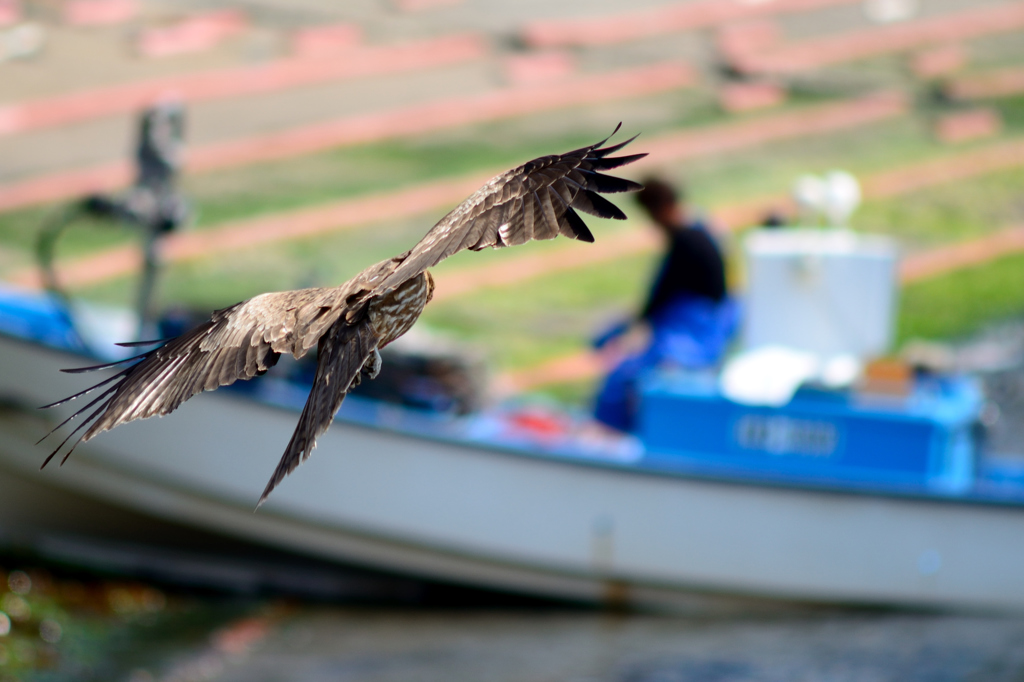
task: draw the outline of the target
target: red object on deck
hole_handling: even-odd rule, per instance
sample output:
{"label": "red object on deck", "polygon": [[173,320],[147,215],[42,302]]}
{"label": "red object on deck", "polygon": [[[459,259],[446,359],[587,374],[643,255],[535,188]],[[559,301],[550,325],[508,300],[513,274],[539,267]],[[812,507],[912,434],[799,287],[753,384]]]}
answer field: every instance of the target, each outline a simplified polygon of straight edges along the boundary
{"label": "red object on deck", "polygon": [[567,436],[571,431],[572,425],[564,414],[552,411],[528,407],[508,414],[507,421],[512,435],[526,436],[546,441],[557,439]]}

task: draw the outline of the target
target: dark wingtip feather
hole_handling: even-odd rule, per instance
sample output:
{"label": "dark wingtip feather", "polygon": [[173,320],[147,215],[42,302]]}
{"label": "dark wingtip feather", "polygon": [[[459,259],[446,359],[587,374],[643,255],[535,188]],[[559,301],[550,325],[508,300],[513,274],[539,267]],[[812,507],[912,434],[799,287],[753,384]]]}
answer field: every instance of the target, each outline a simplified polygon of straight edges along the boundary
{"label": "dark wingtip feather", "polygon": [[586,188],[595,191],[602,193],[619,193],[639,191],[643,189],[643,186],[633,181],[603,174],[590,170],[580,168],[579,172],[585,176],[589,181]]}
{"label": "dark wingtip feather", "polygon": [[595,192],[589,190],[585,190],[579,193],[573,203],[573,207],[586,213],[603,218],[609,218],[619,220],[626,220],[626,215],[617,206]]}
{"label": "dark wingtip feather", "polygon": [[40,467],[40,470],[43,470],[48,465],[52,458],[56,455],[58,450],[55,450],[48,455]]}
{"label": "dark wingtip feather", "polygon": [[[64,446],[73,436],[85,427],[103,410],[105,406],[101,406],[98,410],[93,413],[87,418],[77,427],[68,434],[65,438],[48,456],[39,469],[43,469],[50,461]],[[37,442],[37,446],[44,439],[72,419],[80,415],[81,411],[67,419],[44,436],[44,438]],[[74,450],[84,437],[78,439],[61,461],[62,466]]]}
{"label": "dark wingtip feather", "polygon": [[83,373],[116,367],[130,362],[140,360],[146,358],[152,351],[116,361],[91,366],[75,368],[66,368],[59,370],[64,373],[75,374]]}
{"label": "dark wingtip feather", "polygon": [[[47,456],[40,468],[40,470],[44,469],[54,457],[74,435],[79,429],[77,429],[71,433]],[[63,464],[71,453],[77,447],[78,441],[76,441],[62,461],[61,464]]]}
{"label": "dark wingtip feather", "polygon": [[[91,424],[108,406],[111,394],[115,393],[121,384],[109,387],[86,405],[69,416],[48,432],[35,444],[38,445],[51,435],[67,424],[98,405],[97,409],[92,412],[74,429],[65,438],[44,461],[40,468],[44,468],[50,461],[66,444],[74,435]],[[123,378],[124,371],[82,391],[70,397],[43,407],[52,407],[66,402],[112,382]],[[65,463],[79,443],[89,436],[88,432],[79,438],[62,459],[61,466]]]}
{"label": "dark wingtip feather", "polygon": [[599,170],[611,170],[634,162],[647,156],[649,153],[641,153],[639,154],[608,158],[596,158],[592,160],[591,164],[594,169]]}
{"label": "dark wingtip feather", "polygon": [[169,339],[158,339],[156,340],[151,340],[128,342],[119,342],[114,345],[121,347],[127,347],[125,348],[148,346],[166,343]]}
{"label": "dark wingtip feather", "polygon": [[565,235],[577,240],[588,243],[594,243],[595,239],[593,234],[583,220],[571,206],[563,215],[569,230],[569,234]]}
{"label": "dark wingtip feather", "polygon": [[602,146],[616,134],[618,133],[622,126],[622,122],[620,121],[609,135],[600,142],[595,144],[594,147],[597,148]]}
{"label": "dark wingtip feather", "polygon": [[[623,124],[620,121],[616,126],[612,133],[605,138],[598,142],[584,147],[567,152],[558,156],[570,156],[581,155],[588,156],[603,145],[617,133]],[[530,166],[529,162],[526,167]],[[548,157],[540,157],[544,159]]]}
{"label": "dark wingtip feather", "polygon": [[[64,446],[79,429],[76,429],[65,438],[57,448],[49,454],[40,467],[42,471]],[[71,447],[62,459],[59,466],[63,466],[67,460],[74,451],[83,438],[80,437]]]}
{"label": "dark wingtip feather", "polygon": [[121,372],[103,381],[89,387],[72,395],[46,405],[41,406],[36,409],[48,409],[62,405],[86,394],[109,383],[124,377],[125,372]]}
{"label": "dark wingtip feather", "polygon": [[607,137],[596,143],[589,146],[575,151],[584,151],[591,152],[601,147],[609,140],[619,131],[622,126],[621,120],[616,126],[612,132]]}
{"label": "dark wingtip feather", "polygon": [[599,148],[595,148],[592,153],[600,158],[601,158],[618,151],[636,140],[640,133],[637,133],[636,135],[618,144],[609,147]]}

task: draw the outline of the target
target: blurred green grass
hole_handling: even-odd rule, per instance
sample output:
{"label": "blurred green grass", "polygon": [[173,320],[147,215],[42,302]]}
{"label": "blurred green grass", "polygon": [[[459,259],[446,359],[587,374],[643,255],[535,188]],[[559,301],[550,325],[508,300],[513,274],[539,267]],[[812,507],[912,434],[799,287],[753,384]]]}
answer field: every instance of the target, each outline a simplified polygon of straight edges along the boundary
{"label": "blurred green grass", "polygon": [[987,102],[991,105],[998,111],[1001,118],[1005,129],[1014,131],[1024,129],[1024,95],[1001,98]]}
{"label": "blurred green grass", "polygon": [[898,343],[914,338],[943,339],[968,335],[995,321],[1015,317],[1024,317],[1024,254],[1013,254],[982,265],[952,272],[942,276],[910,284],[902,289],[897,334]]}
{"label": "blurred green grass", "polygon": [[897,236],[906,249],[915,250],[980,237],[1024,221],[1024,167],[982,175],[967,180],[939,185],[883,200],[868,201],[853,215],[853,226],[860,230]]}

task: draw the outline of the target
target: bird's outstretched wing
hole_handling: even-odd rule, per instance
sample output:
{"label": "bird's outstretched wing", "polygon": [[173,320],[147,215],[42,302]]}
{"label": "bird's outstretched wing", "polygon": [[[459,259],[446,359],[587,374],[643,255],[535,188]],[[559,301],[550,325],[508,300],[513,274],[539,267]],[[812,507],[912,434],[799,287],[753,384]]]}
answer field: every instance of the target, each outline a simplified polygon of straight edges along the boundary
{"label": "bird's outstretched wing", "polygon": [[339,319],[321,339],[319,343],[315,379],[296,428],[274,473],[267,485],[257,505],[258,508],[282,480],[310,456],[315,446],[315,439],[326,431],[340,407],[348,391],[360,382],[360,371],[381,340],[375,332],[369,318],[364,318],[355,325],[348,324],[344,319]]}
{"label": "bird's outstretched wing", "polygon": [[100,433],[133,420],[168,414],[194,395],[261,374],[276,363],[282,352],[302,357],[341,316],[349,285],[333,289],[310,289],[263,294],[214,313],[210,319],[190,331],[138,356],[120,362],[63,371],[77,373],[128,365],[113,376],[79,393],[44,407],[56,407],[103,387],[101,393],[50,432],[79,417],[84,419],[44,461],[44,467],[77,432],[87,429],[63,457],[64,462],[79,442],[90,439]]}
{"label": "bird's outstretched wing", "polygon": [[635,137],[613,146],[601,147],[610,137],[601,142],[563,154],[540,157],[495,177],[438,222],[413,249],[401,256],[402,262],[372,291],[375,295],[393,289],[462,249],[478,250],[518,245],[534,239],[551,239],[560,235],[592,243],[594,238],[576,210],[603,218],[626,219],[622,211],[599,194],[637,191],[643,188],[640,184],[601,173],[643,158],[646,154],[608,157],[631,142]]}

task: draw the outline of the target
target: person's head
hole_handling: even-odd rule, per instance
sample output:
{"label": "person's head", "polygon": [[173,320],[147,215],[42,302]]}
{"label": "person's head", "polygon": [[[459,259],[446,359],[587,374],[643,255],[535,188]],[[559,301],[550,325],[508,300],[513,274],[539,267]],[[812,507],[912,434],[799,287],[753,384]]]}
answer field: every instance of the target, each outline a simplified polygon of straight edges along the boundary
{"label": "person's head", "polygon": [[637,194],[637,200],[656,224],[667,232],[673,231],[680,228],[685,221],[684,206],[684,193],[681,188],[677,188],[657,178],[648,178],[643,183],[645,188]]}

